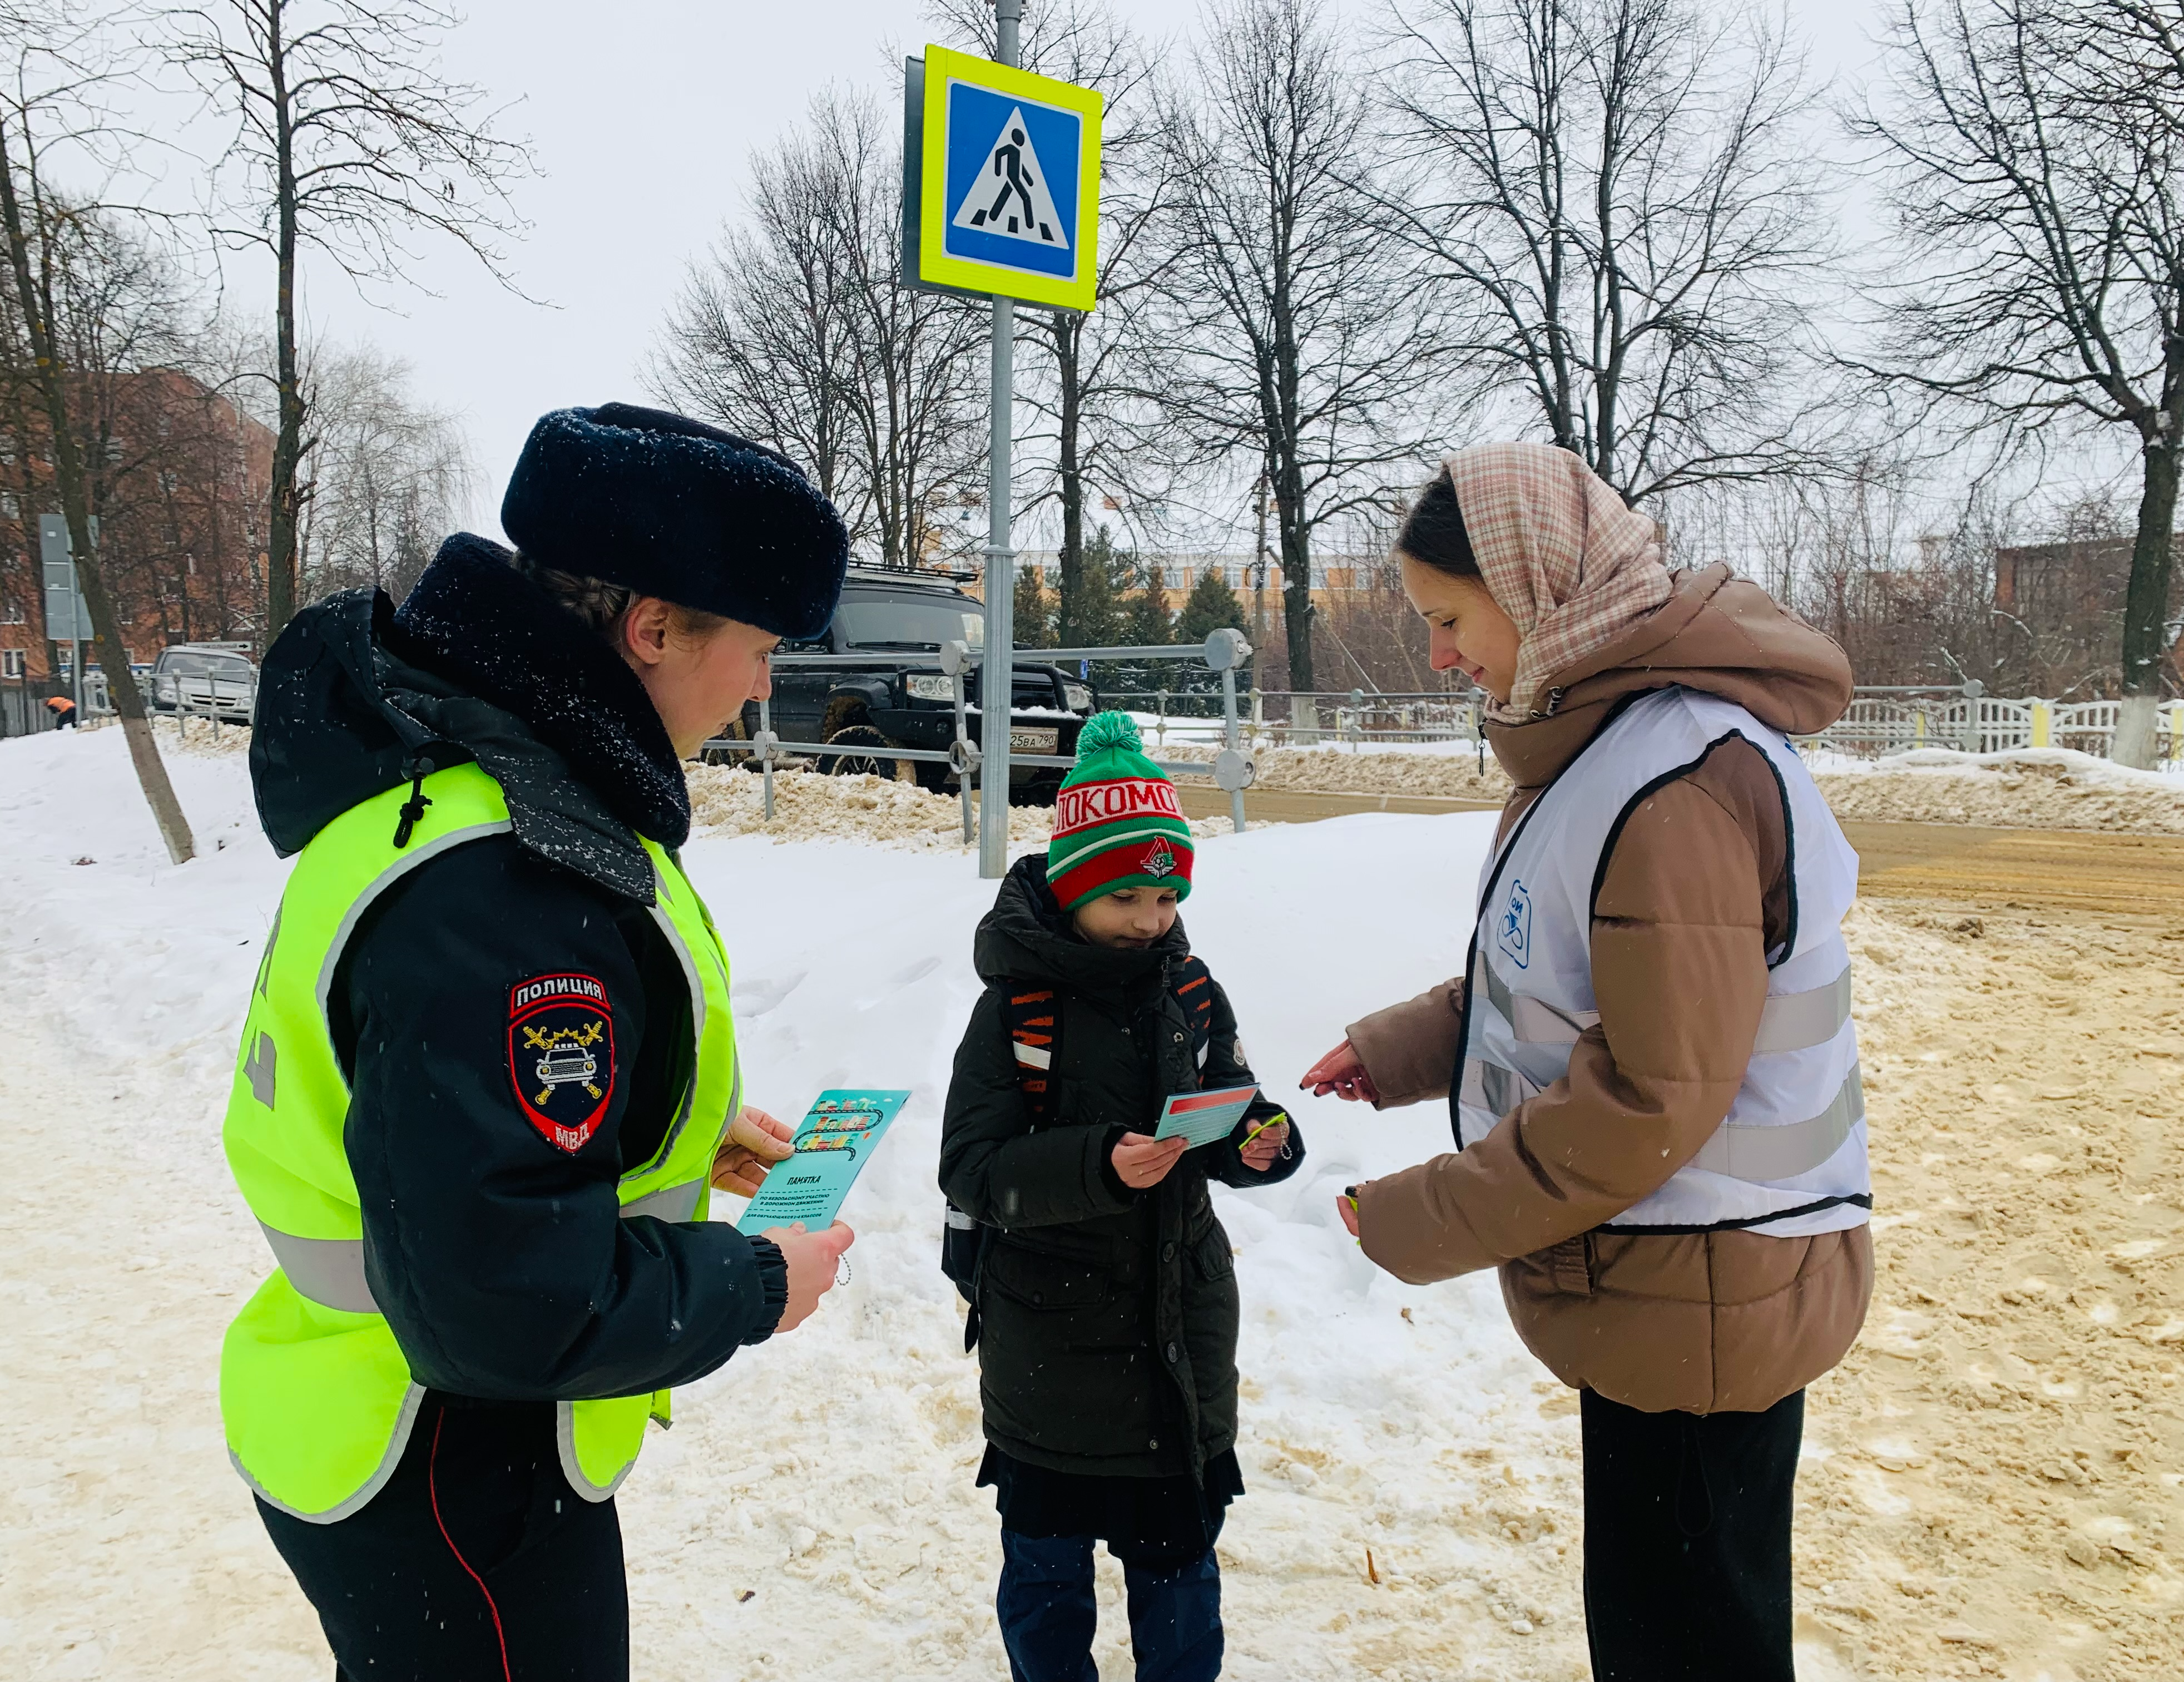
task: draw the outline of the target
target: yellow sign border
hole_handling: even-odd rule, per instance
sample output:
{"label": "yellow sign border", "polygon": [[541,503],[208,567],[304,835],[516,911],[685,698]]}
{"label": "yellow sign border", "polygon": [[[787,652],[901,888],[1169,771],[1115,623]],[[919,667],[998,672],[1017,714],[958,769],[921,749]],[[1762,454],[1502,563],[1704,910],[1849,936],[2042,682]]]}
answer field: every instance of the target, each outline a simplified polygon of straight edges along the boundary
{"label": "yellow sign border", "polygon": [[[1102,93],[934,45],[924,48],[924,99],[920,181],[918,278],[927,283],[1088,312],[1094,309],[1097,292],[1097,249]],[[1080,148],[1075,277],[1067,280],[944,254],[947,88],[954,82],[967,83],[1009,97],[1019,97],[1077,113],[1084,121],[1084,141]]]}

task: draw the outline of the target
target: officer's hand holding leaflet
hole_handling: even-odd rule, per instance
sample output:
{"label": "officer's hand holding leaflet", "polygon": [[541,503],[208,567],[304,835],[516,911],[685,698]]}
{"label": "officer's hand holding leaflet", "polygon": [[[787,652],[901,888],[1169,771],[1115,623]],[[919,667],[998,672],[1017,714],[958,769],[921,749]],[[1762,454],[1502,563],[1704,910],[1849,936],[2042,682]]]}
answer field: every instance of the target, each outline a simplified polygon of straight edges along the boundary
{"label": "officer's hand holding leaflet", "polygon": [[[790,1331],[812,1314],[821,1297],[837,1282],[840,1258],[854,1240],[853,1230],[838,1220],[819,1234],[811,1234],[802,1223],[766,1229],[764,1234],[781,1252],[788,1270],[788,1300],[775,1333]],[[760,1109],[745,1106],[735,1118],[715,1156],[710,1178],[715,1189],[746,1198],[757,1195],[772,1166],[793,1156],[794,1128]]]}
{"label": "officer's hand holding leaflet", "polygon": [[760,1109],[745,1106],[734,1119],[715,1155],[710,1177],[713,1189],[744,1198],[755,1196],[766,1178],[769,1167],[794,1154],[794,1128]]}
{"label": "officer's hand holding leaflet", "polygon": [[788,1300],[774,1332],[777,1334],[795,1328],[815,1311],[820,1298],[836,1284],[841,1257],[855,1239],[853,1229],[838,1219],[828,1228],[816,1234],[809,1233],[803,1223],[767,1228],[761,1235],[776,1245],[786,1262],[788,1273]]}

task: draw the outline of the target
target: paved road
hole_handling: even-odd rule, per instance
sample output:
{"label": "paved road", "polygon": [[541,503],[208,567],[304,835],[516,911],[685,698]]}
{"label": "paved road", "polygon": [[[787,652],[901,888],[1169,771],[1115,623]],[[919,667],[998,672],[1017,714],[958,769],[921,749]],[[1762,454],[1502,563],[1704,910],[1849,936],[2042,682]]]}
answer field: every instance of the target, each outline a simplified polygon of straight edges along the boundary
{"label": "paved road", "polygon": [[[2007,829],[1934,824],[1852,822],[1844,830],[1862,859],[1861,890],[1875,897],[1941,900],[1994,909],[2045,909],[2184,922],[2184,838],[2063,830]],[[1489,805],[1440,797],[1316,793],[1269,788],[1246,794],[1247,820],[1296,822],[1367,810],[1424,813],[1491,810]],[[1227,798],[1208,787],[1184,785],[1178,789],[1185,811],[1193,816],[1226,815]]]}

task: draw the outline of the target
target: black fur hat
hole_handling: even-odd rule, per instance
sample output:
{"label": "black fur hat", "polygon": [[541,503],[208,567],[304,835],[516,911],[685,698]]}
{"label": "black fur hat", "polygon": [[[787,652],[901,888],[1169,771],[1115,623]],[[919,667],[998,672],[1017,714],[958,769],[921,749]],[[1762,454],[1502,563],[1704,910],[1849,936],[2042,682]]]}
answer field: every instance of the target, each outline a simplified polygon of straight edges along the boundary
{"label": "black fur hat", "polygon": [[834,508],[790,461],[771,449],[683,416],[626,404],[549,412],[535,424],[512,474],[501,510],[502,526],[518,548],[534,561],[742,621],[787,638],[812,638],[824,631],[839,596],[847,562],[848,533]]}

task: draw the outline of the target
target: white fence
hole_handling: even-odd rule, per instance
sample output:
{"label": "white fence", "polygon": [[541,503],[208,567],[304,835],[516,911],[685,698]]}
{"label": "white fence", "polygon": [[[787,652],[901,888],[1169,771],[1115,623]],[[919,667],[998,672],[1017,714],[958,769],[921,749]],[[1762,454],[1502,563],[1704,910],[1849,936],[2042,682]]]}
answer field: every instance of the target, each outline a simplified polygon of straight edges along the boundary
{"label": "white fence", "polygon": [[[1799,744],[1869,759],[1927,747],[1988,753],[2053,747],[2108,756],[2117,727],[2120,704],[2114,699],[2068,703],[2036,698],[1969,697],[1955,688],[1922,693],[1901,690],[1859,690],[1841,719],[1819,734],[1797,738]],[[1254,690],[1246,696],[1248,738],[1254,745],[1447,742],[1482,746],[1483,695],[1477,692],[1369,695],[1361,691],[1309,693]],[[1218,730],[1218,721],[1193,716],[1197,709],[1171,712],[1169,693],[1145,691],[1119,698],[1152,722],[1158,739],[1194,740]],[[2184,762],[2184,701],[2167,701],[2157,712],[2156,758],[2164,766]]]}
{"label": "white fence", "polygon": [[[2104,757],[2109,753],[2117,726],[2120,703],[2113,699],[2066,703],[2036,698],[2018,699],[1938,694],[1930,697],[1858,696],[1837,723],[1799,742],[1867,758],[1923,748],[1942,748],[1983,754],[2048,747],[2071,749]],[[2184,701],[2164,702],[2157,715],[2156,756],[2165,764],[2184,758]]]}

